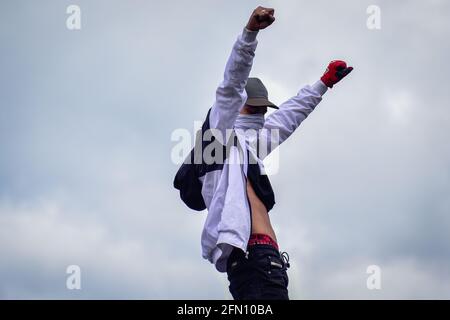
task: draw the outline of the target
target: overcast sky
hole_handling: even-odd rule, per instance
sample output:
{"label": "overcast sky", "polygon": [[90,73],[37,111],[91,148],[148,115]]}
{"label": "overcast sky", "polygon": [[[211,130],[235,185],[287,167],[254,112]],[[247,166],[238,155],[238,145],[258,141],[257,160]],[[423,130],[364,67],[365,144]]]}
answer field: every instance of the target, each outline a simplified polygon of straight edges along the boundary
{"label": "overcast sky", "polygon": [[[289,292],[292,299],[338,298],[450,298],[450,114],[449,97],[450,5],[449,1],[380,1],[370,0],[322,1],[206,1],[53,0],[49,1],[1,1],[0,12],[0,298],[134,298],[229,299],[227,278],[201,257],[200,236],[206,213],[192,213],[183,205],[171,183],[178,166],[171,162],[171,133],[178,128],[193,130],[194,121],[202,121],[214,100],[215,89],[221,79],[227,57],[236,38],[256,5],[273,6],[277,20],[274,25],[260,34],[252,75],[261,78],[268,88],[270,99],[278,104],[295,94],[300,87],[318,80],[331,59],[344,59],[355,68],[350,77],[325,94],[324,100],[280,150],[280,171],[271,177],[277,203],[271,214],[281,248],[291,255]],[[69,31],[66,26],[66,7],[73,3],[81,6],[81,30]],[[81,290],[66,289],[66,267],[75,264],[81,267]],[[366,7],[375,4],[381,8],[381,30],[368,30]],[[367,266],[380,266],[382,290],[367,290]]]}

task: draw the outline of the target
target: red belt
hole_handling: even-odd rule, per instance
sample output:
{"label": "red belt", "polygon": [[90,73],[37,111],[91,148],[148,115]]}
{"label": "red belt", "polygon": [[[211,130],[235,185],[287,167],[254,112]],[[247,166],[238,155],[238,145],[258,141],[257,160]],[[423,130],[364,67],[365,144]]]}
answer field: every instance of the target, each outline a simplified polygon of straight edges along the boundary
{"label": "red belt", "polygon": [[256,234],[251,234],[248,244],[248,246],[251,246],[259,244],[264,244],[273,246],[278,252],[279,250],[279,248],[277,242],[273,240],[270,236],[265,234],[261,234],[255,233]]}

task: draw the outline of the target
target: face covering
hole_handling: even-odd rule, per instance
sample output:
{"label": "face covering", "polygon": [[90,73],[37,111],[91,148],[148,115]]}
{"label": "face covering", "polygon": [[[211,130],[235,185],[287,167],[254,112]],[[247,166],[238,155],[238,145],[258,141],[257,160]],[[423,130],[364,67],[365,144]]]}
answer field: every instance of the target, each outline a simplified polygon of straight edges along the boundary
{"label": "face covering", "polygon": [[239,114],[235,121],[234,128],[236,129],[240,129],[244,130],[251,129],[258,130],[262,128],[264,124],[265,118],[264,119],[264,114]]}

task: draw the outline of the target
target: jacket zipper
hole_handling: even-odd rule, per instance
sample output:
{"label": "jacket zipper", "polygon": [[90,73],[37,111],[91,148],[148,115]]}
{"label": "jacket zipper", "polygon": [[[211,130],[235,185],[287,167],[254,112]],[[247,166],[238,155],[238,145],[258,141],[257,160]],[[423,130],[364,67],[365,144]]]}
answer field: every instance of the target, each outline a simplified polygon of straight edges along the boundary
{"label": "jacket zipper", "polygon": [[[249,236],[247,242],[246,249],[246,253],[245,258],[248,259],[249,252],[248,249],[248,243],[250,239],[252,230],[252,209],[250,201],[248,195],[247,187],[248,182],[249,184],[247,175],[246,175],[245,188],[246,196],[248,204],[250,217],[250,225]],[[247,169],[247,173],[248,175],[248,167]]]}

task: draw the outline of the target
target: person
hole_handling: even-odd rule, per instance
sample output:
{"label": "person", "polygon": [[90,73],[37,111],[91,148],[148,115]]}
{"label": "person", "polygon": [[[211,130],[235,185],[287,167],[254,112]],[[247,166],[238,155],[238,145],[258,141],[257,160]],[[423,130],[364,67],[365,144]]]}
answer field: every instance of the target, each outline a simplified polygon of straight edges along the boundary
{"label": "person", "polygon": [[[246,26],[236,41],[226,65],[223,79],[216,91],[216,101],[209,110],[198,136],[194,148],[175,176],[174,185],[180,192],[180,196],[189,207],[196,210],[208,210],[201,238],[203,257],[213,263],[219,272],[226,272],[230,283],[229,289],[234,299],[238,300],[255,299],[289,299],[287,270],[289,266],[289,255],[285,252],[280,252],[277,239],[268,214],[275,204],[275,196],[269,180],[264,170],[263,161],[265,157],[292,134],[319,103],[326,91],[352,71],[344,61],[332,61],[323,75],[316,83],[301,88],[296,95],[278,107],[268,99],[268,91],[259,78],[249,77],[257,44],[257,35],[259,31],[268,27],[275,21],[274,9],[259,6],[253,12]],[[277,109],[265,119],[268,106]],[[264,141],[267,150],[259,150],[259,141]],[[204,159],[209,150],[215,161]]]}

